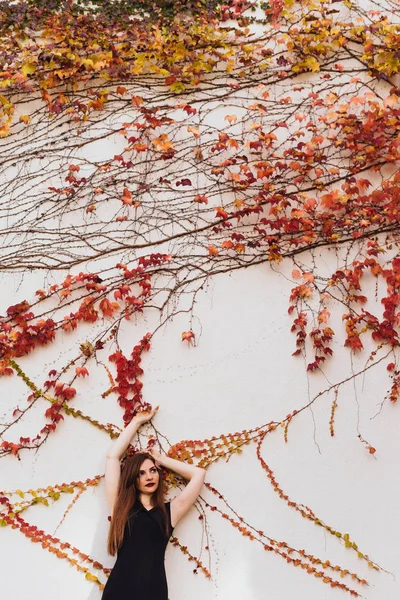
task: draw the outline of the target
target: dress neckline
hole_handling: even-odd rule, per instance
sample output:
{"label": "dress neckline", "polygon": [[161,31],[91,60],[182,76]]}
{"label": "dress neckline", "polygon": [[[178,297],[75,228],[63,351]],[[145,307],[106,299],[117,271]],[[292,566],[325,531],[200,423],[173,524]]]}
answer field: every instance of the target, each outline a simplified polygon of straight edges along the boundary
{"label": "dress neckline", "polygon": [[143,509],[147,512],[150,512],[156,508],[156,506],[154,506],[149,509],[146,508],[140,501],[139,499],[138,502]]}

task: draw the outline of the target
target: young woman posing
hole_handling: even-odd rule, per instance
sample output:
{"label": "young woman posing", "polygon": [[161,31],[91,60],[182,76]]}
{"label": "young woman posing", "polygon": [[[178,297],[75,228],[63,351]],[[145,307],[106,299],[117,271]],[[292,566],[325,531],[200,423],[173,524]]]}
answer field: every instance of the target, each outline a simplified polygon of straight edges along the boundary
{"label": "young woman posing", "polygon": [[[117,559],[103,591],[102,600],[168,600],[168,591],[164,565],[165,550],[173,529],[194,503],[199,494],[205,478],[205,470],[164,456],[153,450],[149,452],[139,452],[127,459],[121,471],[120,461],[133,437],[141,425],[152,419],[158,410],[157,407],[150,412],[143,412],[134,417],[107,452],[105,478],[107,500],[112,515],[108,539],[108,552],[112,555],[117,554]],[[164,502],[161,475],[158,464],[176,473],[189,481],[184,490],[170,502]]]}

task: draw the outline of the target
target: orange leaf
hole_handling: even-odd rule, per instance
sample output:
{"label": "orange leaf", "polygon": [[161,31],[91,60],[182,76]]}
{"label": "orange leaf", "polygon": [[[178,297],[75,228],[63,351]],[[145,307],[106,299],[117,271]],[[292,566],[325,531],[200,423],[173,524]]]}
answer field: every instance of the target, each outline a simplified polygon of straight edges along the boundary
{"label": "orange leaf", "polygon": [[191,342],[195,337],[195,333],[194,335],[193,331],[189,330],[190,331],[182,332],[182,341],[186,341]]}
{"label": "orange leaf", "polygon": [[148,145],[144,143],[135,143],[133,147],[137,152],[141,152],[146,150],[148,149]]}
{"label": "orange leaf", "polygon": [[208,200],[206,196],[204,195],[197,195],[194,197],[194,201],[200,203],[208,204]]}
{"label": "orange leaf", "polygon": [[157,138],[153,139],[152,142],[156,149],[156,150],[161,151],[166,151],[173,150],[174,148],[172,142],[171,142],[166,134],[162,134]]}
{"label": "orange leaf", "polygon": [[76,372],[77,376],[80,376],[84,377],[89,375],[89,374],[88,370],[84,367],[76,367]]}
{"label": "orange leaf", "polygon": [[225,219],[229,216],[227,212],[222,208],[224,207],[218,207],[214,210],[216,210],[216,217],[219,218]]}
{"label": "orange leaf", "polygon": [[331,313],[325,309],[323,310],[322,310],[318,316],[318,320],[321,324],[323,322],[325,323],[327,322],[329,318]]}
{"label": "orange leaf", "polygon": [[383,103],[385,107],[393,108],[398,102],[398,97],[395,95],[391,95],[386,98],[385,97],[384,103]]}
{"label": "orange leaf", "polygon": [[207,251],[208,250],[210,256],[216,256],[220,253],[219,252],[215,245],[211,245],[207,247]]}
{"label": "orange leaf", "polygon": [[364,104],[366,100],[365,97],[359,96],[355,96],[357,97],[352,97],[350,100],[350,104],[360,104],[358,105]]}
{"label": "orange leaf", "polygon": [[131,103],[137,107],[138,107],[145,102],[144,101],[142,97],[138,96],[133,96],[131,101],[133,102]]}
{"label": "orange leaf", "polygon": [[125,187],[123,195],[121,199],[123,203],[124,204],[128,205],[132,205],[132,194],[129,189]]}
{"label": "orange leaf", "polygon": [[103,298],[100,303],[99,306],[101,311],[103,312],[104,316],[112,316],[115,310],[117,310],[120,308],[118,303],[114,302],[110,302],[107,298]]}

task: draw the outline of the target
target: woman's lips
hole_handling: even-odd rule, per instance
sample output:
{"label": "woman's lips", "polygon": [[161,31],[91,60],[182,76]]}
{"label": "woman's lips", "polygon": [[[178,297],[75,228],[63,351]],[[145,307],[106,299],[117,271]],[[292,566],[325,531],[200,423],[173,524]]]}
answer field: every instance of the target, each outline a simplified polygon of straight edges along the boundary
{"label": "woman's lips", "polygon": [[146,483],[145,487],[151,487],[155,485],[155,482],[147,484]]}

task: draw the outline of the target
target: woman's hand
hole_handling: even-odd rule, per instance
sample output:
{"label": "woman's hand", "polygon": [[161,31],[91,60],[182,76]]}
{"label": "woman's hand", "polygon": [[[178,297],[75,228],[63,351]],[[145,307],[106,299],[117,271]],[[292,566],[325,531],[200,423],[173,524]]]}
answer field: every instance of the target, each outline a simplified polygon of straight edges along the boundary
{"label": "woman's hand", "polygon": [[138,429],[145,423],[151,420],[157,413],[159,406],[157,406],[151,410],[146,410],[139,413],[135,416],[120,434],[117,440],[113,442],[107,453],[107,458],[116,458],[121,459],[132,440],[133,436],[137,433]]}
{"label": "woman's hand", "polygon": [[158,460],[158,461],[162,459],[162,454],[160,454],[152,445],[152,447],[147,449],[147,452],[153,456],[154,460]]}
{"label": "woman's hand", "polygon": [[139,426],[151,420],[156,414],[159,408],[159,406],[154,407],[151,411],[143,411],[139,413],[133,418]]}
{"label": "woman's hand", "polygon": [[162,459],[162,456],[153,446],[149,448],[148,447],[147,451],[153,458],[156,462],[160,464],[160,460]]}

